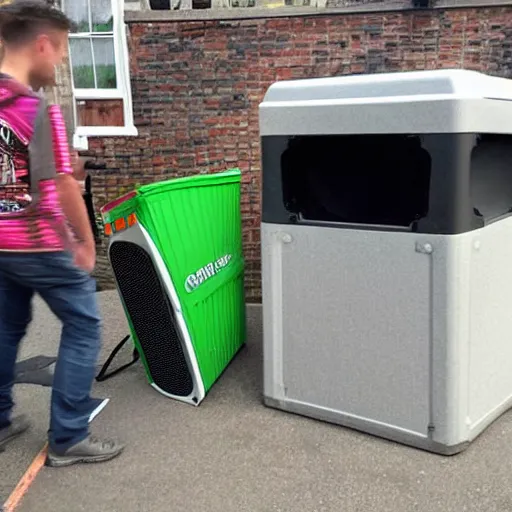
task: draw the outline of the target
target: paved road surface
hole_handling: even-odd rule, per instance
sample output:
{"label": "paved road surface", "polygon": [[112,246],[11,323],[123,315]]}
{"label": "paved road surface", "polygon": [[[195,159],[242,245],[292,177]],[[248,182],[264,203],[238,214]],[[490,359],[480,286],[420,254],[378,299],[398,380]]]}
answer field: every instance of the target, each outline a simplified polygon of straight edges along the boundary
{"label": "paved road surface", "polygon": [[[21,512],[271,512],[512,512],[512,415],[508,414],[495,424],[464,454],[450,458],[432,455],[334,426],[264,408],[260,401],[261,377],[261,322],[258,308],[250,308],[249,344],[238,356],[200,407],[195,408],[164,398],[147,385],[141,367],[135,367],[97,387],[97,394],[110,396],[113,400],[94,424],[98,434],[123,436],[129,445],[123,457],[105,465],[76,467],[60,470],[43,469],[20,508]],[[25,386],[18,391],[22,408],[30,412],[35,422],[35,429],[8,453],[0,456],[0,491],[5,494],[40,446],[46,427],[47,393],[43,390]],[[107,292],[101,295],[105,322],[106,349],[111,348],[127,331],[117,295]],[[44,308],[38,311],[35,326],[24,350],[30,355],[44,351],[51,355],[55,346],[54,322]]]}

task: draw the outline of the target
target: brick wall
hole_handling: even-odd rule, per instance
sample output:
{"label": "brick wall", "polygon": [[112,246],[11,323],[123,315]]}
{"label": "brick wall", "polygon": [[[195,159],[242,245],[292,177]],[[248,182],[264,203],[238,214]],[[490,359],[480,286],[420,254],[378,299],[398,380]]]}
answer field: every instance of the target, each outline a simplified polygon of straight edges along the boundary
{"label": "brick wall", "polygon": [[[244,240],[247,265],[247,300],[257,301],[260,297],[259,221],[260,217],[260,155],[258,129],[258,105],[269,85],[276,80],[360,73],[462,67],[508,77],[512,75],[512,7],[440,11],[298,17],[236,21],[136,23],[130,25],[130,44],[134,113],[140,136],[136,138],[95,139],[90,141],[91,153],[106,161],[109,171],[94,176],[93,184],[97,203],[102,204],[139,183],[202,172],[218,171],[236,165],[243,170],[243,203]],[[98,273],[102,284],[108,283],[109,271],[104,258],[100,258]]]}

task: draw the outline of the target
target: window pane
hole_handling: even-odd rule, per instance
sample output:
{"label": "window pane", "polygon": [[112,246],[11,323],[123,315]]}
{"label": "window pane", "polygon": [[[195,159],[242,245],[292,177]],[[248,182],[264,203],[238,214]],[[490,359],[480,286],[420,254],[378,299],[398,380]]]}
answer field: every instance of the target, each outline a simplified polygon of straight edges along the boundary
{"label": "window pane", "polygon": [[89,20],[89,8],[88,1],[66,0],[64,3],[64,11],[68,17],[76,23],[78,32],[90,32],[91,30]]}
{"label": "window pane", "polygon": [[122,99],[115,99],[113,100],[79,100],[76,102],[77,106],[77,126],[124,126],[124,112]]}
{"label": "window pane", "polygon": [[92,32],[113,32],[113,26],[112,0],[90,0],[91,7],[92,21]]}
{"label": "window pane", "polygon": [[93,38],[94,57],[96,69],[97,84],[97,88],[104,88],[109,89],[117,87],[114,48],[114,42],[112,37]]}
{"label": "window pane", "polygon": [[70,50],[72,66],[73,82],[75,88],[95,88],[95,83],[91,44],[89,38],[72,38],[70,41]]}

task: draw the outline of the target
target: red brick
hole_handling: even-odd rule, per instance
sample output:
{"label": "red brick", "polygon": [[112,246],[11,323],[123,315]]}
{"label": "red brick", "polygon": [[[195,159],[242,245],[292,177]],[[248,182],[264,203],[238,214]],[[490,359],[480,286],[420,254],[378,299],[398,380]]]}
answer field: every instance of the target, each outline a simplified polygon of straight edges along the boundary
{"label": "red brick", "polygon": [[[512,78],[512,6],[441,11],[318,16],[234,21],[137,23],[131,25],[129,38],[134,117],[139,129],[139,138],[91,138],[89,155],[106,162],[108,170],[93,174],[93,188],[97,207],[137,183],[145,183],[193,173],[216,172],[237,165],[243,170],[242,201],[247,298],[254,302],[261,299],[259,237],[261,172],[258,127],[258,106],[270,84],[275,80],[344,74],[443,68],[461,66]],[[112,284],[112,276],[104,254],[104,242],[97,273],[102,285]]]}

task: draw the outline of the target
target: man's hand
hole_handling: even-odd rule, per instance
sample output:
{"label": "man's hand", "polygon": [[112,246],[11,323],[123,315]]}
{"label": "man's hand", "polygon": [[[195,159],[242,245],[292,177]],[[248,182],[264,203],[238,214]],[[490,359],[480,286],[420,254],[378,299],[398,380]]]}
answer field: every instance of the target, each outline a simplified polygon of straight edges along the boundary
{"label": "man's hand", "polygon": [[96,250],[94,244],[86,243],[80,243],[75,246],[74,252],[74,262],[76,266],[88,273],[92,273],[95,267],[96,257]]}

